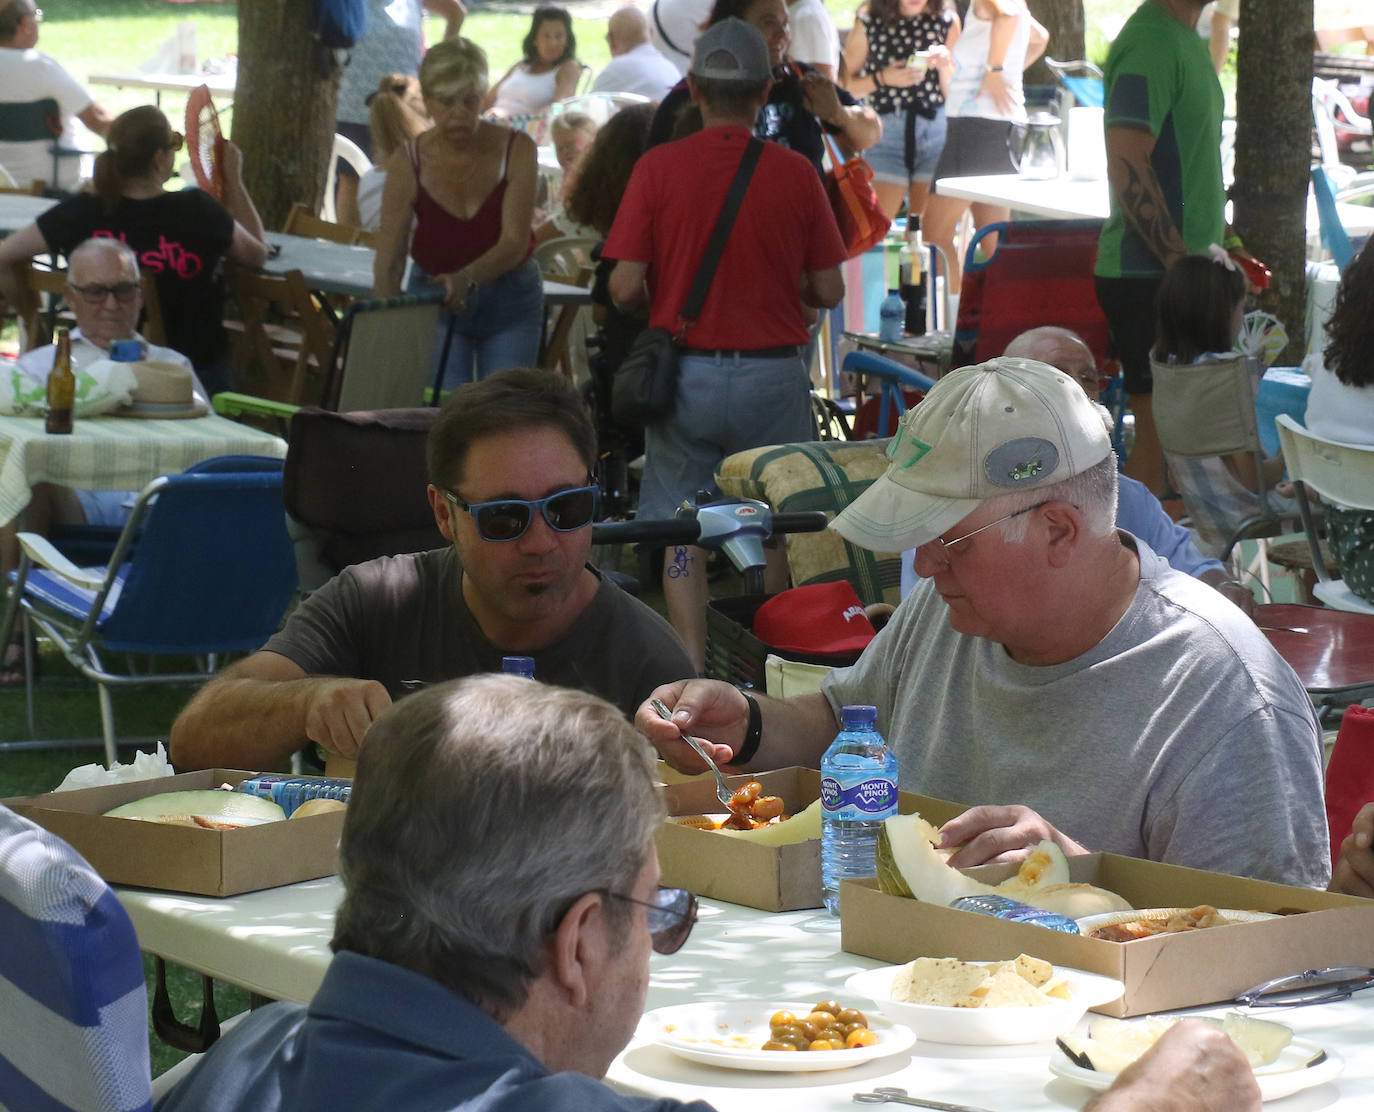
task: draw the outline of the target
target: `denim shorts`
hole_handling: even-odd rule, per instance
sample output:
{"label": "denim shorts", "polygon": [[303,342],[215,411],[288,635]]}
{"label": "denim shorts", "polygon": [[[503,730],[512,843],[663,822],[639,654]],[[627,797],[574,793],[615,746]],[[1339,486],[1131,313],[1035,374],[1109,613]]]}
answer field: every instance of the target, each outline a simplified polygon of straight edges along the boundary
{"label": "denim shorts", "polygon": [[927,182],[931,180],[946,138],[947,124],[945,109],[941,106],[933,120],[914,112],[914,146],[912,162],[907,161],[906,129],[908,125],[906,112],[879,115],[883,130],[879,142],[860,153],[873,169],[875,181],[904,186],[910,181]]}
{"label": "denim shorts", "polygon": [[725,456],[753,447],[814,440],[814,425],[810,405],[810,382],[801,357],[752,358],[746,353],[707,355],[686,355],[681,358],[675,410],[669,418],[646,427],[646,457],[637,516],[646,520],[671,517],[683,499],[691,500],[699,488],[718,496],[715,471]]}

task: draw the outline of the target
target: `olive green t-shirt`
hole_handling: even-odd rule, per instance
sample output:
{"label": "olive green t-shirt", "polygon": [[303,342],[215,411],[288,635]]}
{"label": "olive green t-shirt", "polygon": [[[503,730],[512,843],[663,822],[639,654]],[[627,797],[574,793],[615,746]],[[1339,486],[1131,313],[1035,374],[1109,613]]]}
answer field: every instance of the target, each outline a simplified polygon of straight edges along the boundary
{"label": "olive green t-shirt", "polygon": [[[1111,48],[1104,72],[1106,89],[1105,125],[1146,129],[1157,139],[1150,161],[1162,188],[1168,210],[1190,253],[1205,253],[1211,243],[1221,243],[1225,235],[1224,194],[1219,150],[1224,100],[1205,41],[1157,3],[1146,0],[1129,19]],[[1125,220],[1115,188],[1111,192],[1111,212],[1100,237],[1095,274],[1105,277],[1148,277],[1162,274],[1162,263]]]}

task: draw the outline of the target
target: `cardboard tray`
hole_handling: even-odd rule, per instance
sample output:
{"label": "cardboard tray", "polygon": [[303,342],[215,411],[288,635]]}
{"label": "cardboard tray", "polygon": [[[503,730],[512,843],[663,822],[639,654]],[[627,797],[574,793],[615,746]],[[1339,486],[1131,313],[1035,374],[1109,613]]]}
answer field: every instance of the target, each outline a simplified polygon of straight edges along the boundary
{"label": "cardboard tray", "polygon": [[[774,912],[823,907],[819,838],[778,847],[767,846],[665,821],[656,836],[663,885],[684,888],[702,896]],[[757,779],[767,793],[783,798],[786,813],[796,814],[820,796],[820,774],[816,769],[790,767],[769,772],[726,777],[732,787]],[[673,780],[665,776],[664,796],[669,815],[715,814],[725,810],[715,795],[715,778],[709,774],[687,778],[672,772]],[[964,806],[906,793],[899,793],[899,809],[904,813],[918,810],[937,825],[964,811]]]}
{"label": "cardboard tray", "polygon": [[212,788],[224,783],[236,784],[258,773],[239,770],[212,769],[149,780],[3,800],[11,809],[59,836],[81,853],[107,882],[206,895],[227,896],[335,874],[338,870],[338,848],[345,812],[339,811],[228,831],[167,825],[105,817],[103,812],[130,801],[163,792]]}
{"label": "cardboard tray", "polygon": [[[1344,964],[1374,965],[1374,901],[1103,853],[1069,858],[1072,881],[1092,883],[1120,894],[1137,908],[1198,906],[1293,913],[1278,919],[1165,935],[1123,943],[1057,933],[1036,926],[881,894],[874,879],[844,881],[841,887],[842,949],[894,964],[925,956],[981,960],[1011,959],[1023,951],[1058,964],[1115,977],[1127,986],[1121,999],[1093,1010],[1116,1016],[1132,1016],[1163,1010],[1223,1002],[1264,981],[1309,969]],[[1015,866],[997,865],[968,871],[982,881],[993,884],[1015,873]],[[920,812],[938,823],[937,809],[920,806]]]}

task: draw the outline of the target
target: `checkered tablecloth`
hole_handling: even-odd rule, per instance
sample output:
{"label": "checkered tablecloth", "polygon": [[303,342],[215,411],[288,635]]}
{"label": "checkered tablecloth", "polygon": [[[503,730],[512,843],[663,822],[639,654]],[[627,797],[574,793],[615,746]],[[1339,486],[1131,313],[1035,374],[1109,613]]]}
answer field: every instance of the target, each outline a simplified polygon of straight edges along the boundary
{"label": "checkered tablecloth", "polygon": [[248,454],[284,458],[287,444],[280,438],[212,414],[203,418],[167,420],[101,417],[76,420],[72,435],[46,435],[42,418],[0,416],[0,524],[14,520],[29,502],[31,486],[44,480],[76,488],[107,490],[138,490],[161,475],[179,472],[204,459],[227,454]]}

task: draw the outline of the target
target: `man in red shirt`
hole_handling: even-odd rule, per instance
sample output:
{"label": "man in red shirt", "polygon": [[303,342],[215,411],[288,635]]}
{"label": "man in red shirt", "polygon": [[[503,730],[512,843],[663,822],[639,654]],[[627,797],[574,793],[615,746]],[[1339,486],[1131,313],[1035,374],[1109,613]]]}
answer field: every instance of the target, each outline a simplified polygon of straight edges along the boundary
{"label": "man in red shirt", "polygon": [[[808,373],[803,356],[809,339],[804,306],[830,308],[844,296],[839,269],[846,253],[819,178],[807,159],[774,143],[765,143],[698,318],[687,325],[674,413],[646,429],[646,462],[638,514],[645,519],[671,517],[677,505],[700,489],[714,489],[714,469],[725,456],[751,447],[813,439]],[[651,326],[680,331],[681,312],[730,184],[772,85],[768,47],[760,31],[738,19],[727,19],[711,27],[698,39],[687,81],[704,120],[701,132],[647,151],[637,163],[602,254],[618,261],[610,279],[611,297],[623,311],[649,306]],[[664,591],[671,619],[699,670],[704,666],[706,571],[699,549],[683,545],[671,550],[665,561]]]}

